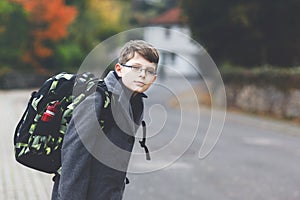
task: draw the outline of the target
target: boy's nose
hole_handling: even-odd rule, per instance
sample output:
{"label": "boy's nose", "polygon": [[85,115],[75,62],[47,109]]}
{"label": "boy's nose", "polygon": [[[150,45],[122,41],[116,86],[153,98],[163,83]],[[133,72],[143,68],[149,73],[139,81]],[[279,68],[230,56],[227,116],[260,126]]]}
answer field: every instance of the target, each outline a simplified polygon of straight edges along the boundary
{"label": "boy's nose", "polygon": [[146,69],[140,69],[139,76],[144,77],[146,76]]}

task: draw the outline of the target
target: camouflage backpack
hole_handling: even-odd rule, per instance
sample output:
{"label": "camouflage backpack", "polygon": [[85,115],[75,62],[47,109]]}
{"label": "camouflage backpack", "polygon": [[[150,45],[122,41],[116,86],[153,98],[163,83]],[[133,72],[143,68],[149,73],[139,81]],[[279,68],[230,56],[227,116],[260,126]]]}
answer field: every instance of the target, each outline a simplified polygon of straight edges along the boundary
{"label": "camouflage backpack", "polygon": [[[108,92],[104,82],[96,78],[93,74],[86,72],[87,73],[77,74],[60,73],[48,79],[37,92],[35,90],[32,94],[25,111],[15,130],[14,137],[14,143],[15,157],[18,162],[26,166],[48,173],[58,173],[61,165],[61,149],[63,138],[75,107],[89,95],[93,93],[96,89],[102,93],[103,100],[104,104],[101,112],[106,112],[110,106],[110,102],[111,94]],[[105,120],[99,119],[102,130],[106,126]]]}

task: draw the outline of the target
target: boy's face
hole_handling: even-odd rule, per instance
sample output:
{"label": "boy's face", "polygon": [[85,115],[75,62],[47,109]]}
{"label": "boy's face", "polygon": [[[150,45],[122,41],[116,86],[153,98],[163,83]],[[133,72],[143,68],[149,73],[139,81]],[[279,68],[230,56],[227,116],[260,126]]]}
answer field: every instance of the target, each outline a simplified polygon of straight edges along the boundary
{"label": "boy's face", "polygon": [[[115,70],[119,77],[123,78],[122,79],[123,84],[129,89],[134,92],[136,92],[141,93],[146,91],[156,79],[156,74],[153,74],[153,72],[156,72],[156,64],[150,62],[143,57],[138,53],[135,52],[133,58],[131,59],[126,63],[117,63],[115,66]],[[125,66],[121,65],[124,64]]]}

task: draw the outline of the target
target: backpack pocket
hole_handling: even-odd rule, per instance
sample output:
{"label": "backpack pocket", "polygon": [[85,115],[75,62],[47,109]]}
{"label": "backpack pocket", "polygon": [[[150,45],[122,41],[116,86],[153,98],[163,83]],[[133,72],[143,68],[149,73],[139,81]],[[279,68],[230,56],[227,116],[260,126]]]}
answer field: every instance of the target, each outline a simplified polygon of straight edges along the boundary
{"label": "backpack pocket", "polygon": [[42,171],[49,173],[55,173],[60,166],[61,153],[60,149],[62,144],[63,136],[60,136],[59,131],[60,124],[62,113],[60,112],[56,113],[52,120],[45,122],[41,120],[42,116],[45,111],[41,112],[39,107],[41,102],[39,100],[40,96],[37,92],[33,92],[29,101],[26,109],[21,119],[16,128],[14,138],[15,157],[18,162],[26,166]]}

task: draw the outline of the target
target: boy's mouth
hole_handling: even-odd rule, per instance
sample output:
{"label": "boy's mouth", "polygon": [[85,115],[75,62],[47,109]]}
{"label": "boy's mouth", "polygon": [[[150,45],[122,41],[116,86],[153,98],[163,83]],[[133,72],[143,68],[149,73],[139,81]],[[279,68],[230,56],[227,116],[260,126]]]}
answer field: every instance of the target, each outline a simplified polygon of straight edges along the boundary
{"label": "boy's mouth", "polygon": [[135,84],[139,86],[143,86],[146,85],[146,84],[140,81],[134,81]]}

